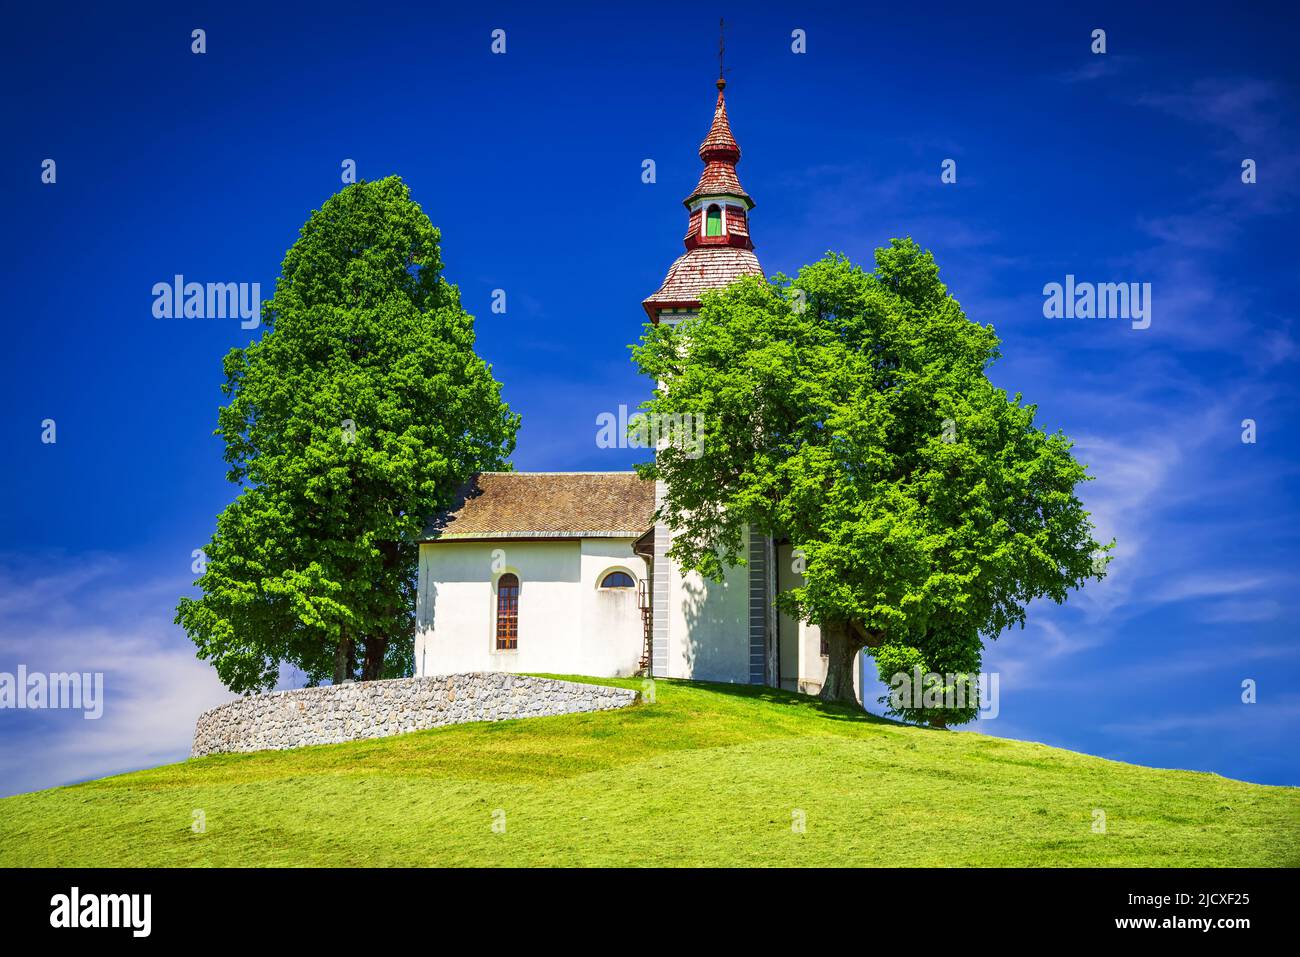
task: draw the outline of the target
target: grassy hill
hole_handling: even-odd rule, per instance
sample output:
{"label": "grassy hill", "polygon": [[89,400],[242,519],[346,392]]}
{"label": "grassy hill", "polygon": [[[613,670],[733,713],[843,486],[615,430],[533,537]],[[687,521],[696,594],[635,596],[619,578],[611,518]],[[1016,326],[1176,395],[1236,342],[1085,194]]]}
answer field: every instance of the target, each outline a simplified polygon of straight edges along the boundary
{"label": "grassy hill", "polygon": [[[1242,783],[1209,774],[1148,769],[1028,743],[904,726],[771,689],[659,681],[656,703],[616,712],[457,726],[386,739],[279,752],[218,756],[0,800],[0,866],[227,865],[1113,865],[1300,865],[1300,790]],[[1105,810],[1106,834],[1092,833],[1094,809]],[[192,811],[206,814],[206,834],[191,832]],[[506,833],[492,831],[494,810],[505,810]],[[796,809],[806,818],[804,833],[791,829]],[[610,680],[599,683],[636,687],[640,682]]]}

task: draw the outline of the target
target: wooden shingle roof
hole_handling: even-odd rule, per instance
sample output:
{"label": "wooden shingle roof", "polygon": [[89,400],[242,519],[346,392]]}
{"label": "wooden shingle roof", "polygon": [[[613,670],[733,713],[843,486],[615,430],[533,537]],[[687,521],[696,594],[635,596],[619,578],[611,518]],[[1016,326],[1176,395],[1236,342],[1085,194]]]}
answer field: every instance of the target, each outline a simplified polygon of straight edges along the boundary
{"label": "wooden shingle roof", "polygon": [[734,164],[722,162],[710,162],[702,172],[694,190],[683,202],[688,206],[698,197],[714,195],[725,195],[740,198],[751,208],[754,204],[739,182]]}
{"label": "wooden shingle roof", "polygon": [[[763,276],[762,269],[754,253],[747,213],[755,205],[740,185],[735,169],[740,157],[740,149],[731,130],[724,95],[725,81],[719,78],[717,101],[711,127],[699,151],[705,167],[695,189],[685,202],[688,208],[700,198],[717,197],[727,203],[724,235],[703,237],[700,209],[693,210],[688,218],[688,230],[684,242],[688,251],[674,261],[659,289],[642,302],[650,322],[657,322],[661,311],[688,312],[699,308],[701,296],[708,290],[724,288],[744,276]],[[728,198],[739,199],[744,209],[734,208]]]}
{"label": "wooden shingle roof", "polygon": [[761,267],[752,250],[727,246],[699,246],[680,256],[671,266],[661,287],[642,303],[653,319],[655,309],[697,304],[705,291],[724,288],[743,276],[764,276]]}
{"label": "wooden shingle roof", "polygon": [[654,482],[640,479],[634,472],[479,472],[462,488],[449,509],[429,523],[420,538],[421,542],[493,539],[538,539],[603,537],[639,537],[652,527],[655,504]]}
{"label": "wooden shingle roof", "polygon": [[724,194],[742,198],[751,209],[754,204],[739,182],[735,168],[741,158],[741,152],[732,132],[727,114],[724,93],[725,81],[718,80],[718,96],[713,120],[709,131],[699,150],[699,155],[706,165],[695,188],[684,202],[688,205],[699,196]]}

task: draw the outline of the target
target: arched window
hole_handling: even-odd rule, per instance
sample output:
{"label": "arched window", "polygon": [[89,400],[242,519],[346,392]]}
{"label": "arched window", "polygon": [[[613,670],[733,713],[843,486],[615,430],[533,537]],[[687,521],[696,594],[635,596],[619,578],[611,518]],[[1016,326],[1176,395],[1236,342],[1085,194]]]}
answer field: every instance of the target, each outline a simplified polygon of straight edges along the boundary
{"label": "arched window", "polygon": [[600,588],[631,588],[635,587],[635,582],[631,576],[627,573],[622,571],[612,571],[604,576],[600,584]]}
{"label": "arched window", "polygon": [[708,207],[706,214],[706,230],[705,235],[711,237],[722,236],[723,232],[722,227],[722,213],[721,209],[716,203]]}
{"label": "arched window", "polygon": [[518,614],[519,580],[512,572],[500,576],[497,586],[496,650],[517,650],[518,630]]}

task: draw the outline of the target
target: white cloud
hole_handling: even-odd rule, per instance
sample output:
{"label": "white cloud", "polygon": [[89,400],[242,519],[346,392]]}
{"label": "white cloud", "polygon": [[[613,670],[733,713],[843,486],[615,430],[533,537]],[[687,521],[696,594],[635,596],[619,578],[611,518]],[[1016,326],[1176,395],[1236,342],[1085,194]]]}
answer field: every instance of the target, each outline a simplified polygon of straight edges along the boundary
{"label": "white cloud", "polygon": [[1152,716],[1140,720],[1102,725],[1101,730],[1126,736],[1149,737],[1171,734],[1184,735],[1196,732],[1212,732],[1216,734],[1228,734],[1245,730],[1256,731],[1262,726],[1281,732],[1288,719],[1300,718],[1300,702],[1288,697],[1273,703],[1241,704],[1210,710]]}
{"label": "white cloud", "polygon": [[[171,620],[176,599],[190,588],[189,575],[136,580],[122,560],[94,554],[86,557],[44,556],[44,560],[6,558],[0,566],[0,671],[15,672],[19,663],[36,672],[78,671],[104,674],[104,711],[98,720],[85,720],[79,712],[0,710],[0,775],[4,793],[16,793],[187,758],[195,720],[200,712],[235,697],[222,686],[211,666],[195,658],[195,647]],[[64,570],[48,573],[48,562],[60,563]]]}
{"label": "white cloud", "polygon": [[1115,76],[1129,68],[1138,61],[1135,57],[1119,54],[1107,53],[1105,54],[1091,54],[1082,66],[1056,75],[1055,79],[1060,82],[1070,84],[1087,83]]}
{"label": "white cloud", "polygon": [[[1088,583],[1062,607],[1043,600],[1030,606],[1026,630],[1009,631],[987,649],[986,667],[1002,671],[1007,688],[1063,687],[1074,680],[1077,667],[1066,663],[1076,656],[1114,641],[1130,620],[1155,608],[1185,603],[1205,603],[1207,619],[1266,620],[1259,608],[1277,612],[1269,597],[1293,579],[1273,567],[1206,566],[1219,538],[1239,529],[1239,521],[1228,529],[1209,517],[1190,523],[1185,517],[1232,498],[1238,482],[1260,480],[1257,472],[1244,479],[1224,462],[1241,447],[1231,431],[1236,409],[1246,402],[1239,394],[1218,394],[1213,402],[1194,390],[1186,400],[1170,407],[1166,382],[1155,392],[1165,398],[1144,395],[1151,383],[1135,379],[1129,366],[1114,366],[1110,375],[1064,387],[1064,404],[1086,410],[1087,418],[1109,423],[1105,432],[1090,432],[1078,437],[1074,452],[1096,478],[1079,490],[1103,542],[1114,538],[1117,544],[1104,581]],[[1061,382],[1071,381],[1061,368]]]}

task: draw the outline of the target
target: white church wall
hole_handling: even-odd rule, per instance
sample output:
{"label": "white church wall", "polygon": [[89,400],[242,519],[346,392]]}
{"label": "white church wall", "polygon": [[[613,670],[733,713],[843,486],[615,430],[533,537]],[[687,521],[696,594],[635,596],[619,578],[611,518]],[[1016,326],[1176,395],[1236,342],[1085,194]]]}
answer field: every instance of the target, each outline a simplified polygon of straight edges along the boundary
{"label": "white church wall", "polygon": [[[800,648],[800,675],[798,690],[804,693],[815,695],[819,693],[825,680],[828,667],[828,658],[821,653],[821,635],[819,626],[801,621],[798,640]],[[862,703],[861,677],[862,655],[860,651],[854,658],[853,673],[853,683],[857,700]]]}
{"label": "white church wall", "polygon": [[[566,673],[600,676],[626,676],[635,672],[642,652],[642,626],[634,588],[612,595],[598,592],[598,576],[610,569],[624,569],[639,581],[645,574],[644,561],[632,551],[630,538],[551,541],[498,541],[425,543],[421,545],[415,657],[419,676],[484,671]],[[519,577],[518,647],[512,651],[495,648],[496,581],[507,571]]]}
{"label": "white church wall", "polygon": [[[825,680],[828,664],[827,657],[821,654],[821,635],[819,625],[797,620],[783,611],[780,616],[781,664],[781,686],[786,689],[811,694],[817,694]],[[797,587],[803,583],[803,575],[794,569],[792,546],[785,544],[779,550],[778,584],[781,590]],[[858,700],[862,700],[861,683],[862,655],[855,656],[854,685]]]}
{"label": "white church wall", "polygon": [[[798,691],[803,657],[801,640],[802,636],[801,623],[787,611],[780,611],[778,625],[780,648],[780,687],[786,690]],[[802,577],[793,570],[792,546],[785,544],[778,547],[777,564],[777,586],[779,591],[785,591],[798,585]]]}
{"label": "white church wall", "polygon": [[813,694],[818,693],[825,679],[828,666],[828,658],[821,653],[821,642],[820,625],[801,621],[799,634],[800,654],[800,690]]}
{"label": "white church wall", "polygon": [[566,672],[618,677],[631,676],[637,672],[644,649],[644,625],[639,607],[636,588],[603,589],[598,586],[604,576],[612,571],[625,571],[638,583],[644,580],[647,572],[645,560],[632,551],[633,540],[592,538],[581,541],[582,589],[581,659],[597,667],[598,671]]}
{"label": "white church wall", "polygon": [[[721,682],[750,683],[749,610],[749,591],[748,568],[741,566],[727,568],[723,583],[708,581],[696,572],[682,573],[678,565],[669,562],[669,637],[668,641],[669,677]],[[746,533],[741,554],[747,554],[749,537]]]}

